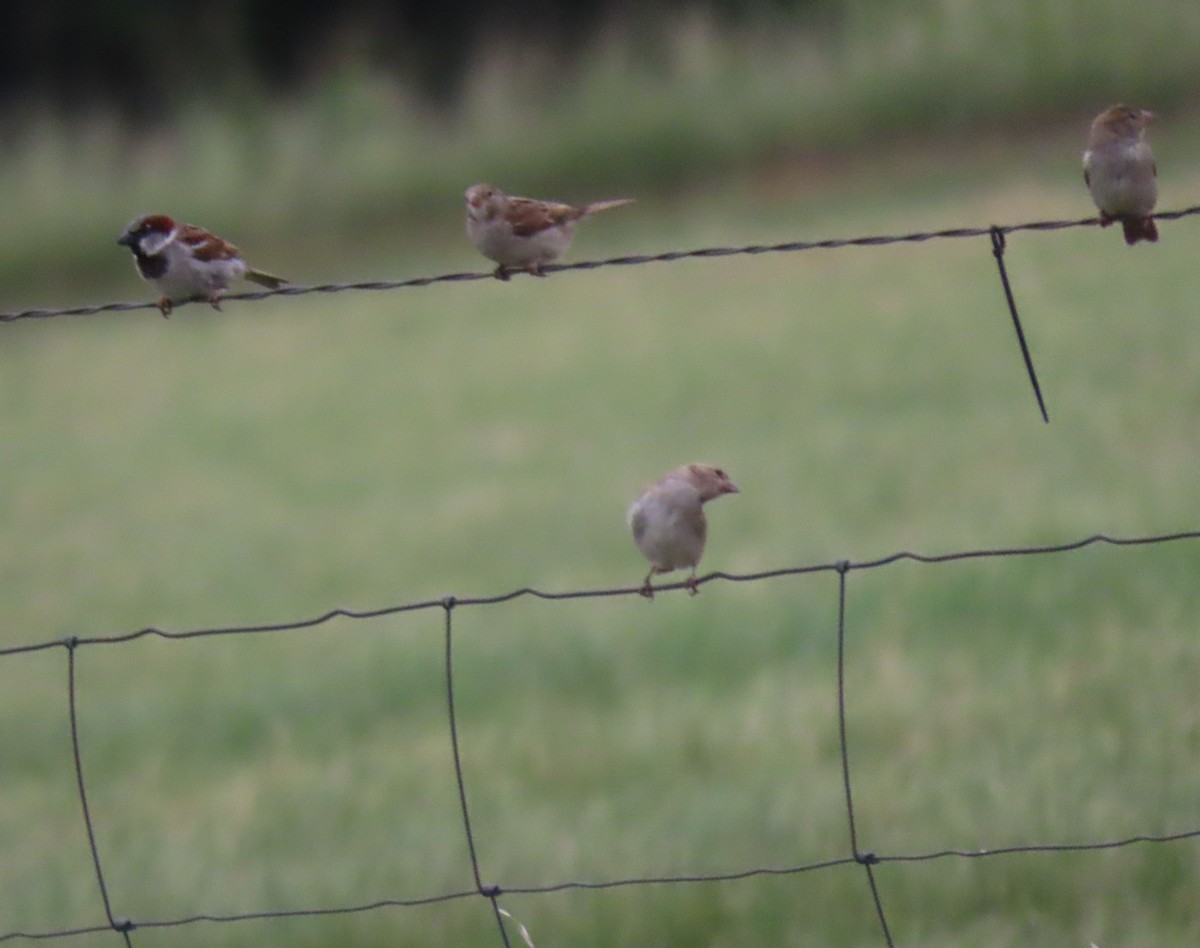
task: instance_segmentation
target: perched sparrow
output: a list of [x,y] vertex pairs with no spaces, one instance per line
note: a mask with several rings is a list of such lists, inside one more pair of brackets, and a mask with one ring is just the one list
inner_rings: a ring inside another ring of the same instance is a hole
[[651,579],[655,573],[665,573],[684,567],[692,568],[688,584],[692,595],[696,595],[696,568],[704,550],[707,530],[703,504],[723,494],[738,493],[738,489],[723,470],[704,464],[694,463],[679,467],[645,489],[629,509],[627,519],[638,548],[651,564],[640,592],[644,597],[653,598]]
[[633,203],[633,199],[615,199],[596,202],[581,207],[508,195],[491,185],[477,183],[465,192],[467,210],[466,231],[471,241],[483,255],[499,264],[495,272],[497,279],[507,280],[510,268],[523,269],[536,276],[542,276],[541,267],[562,255],[571,243],[576,223],[588,214]]
[[1098,115],[1091,125],[1087,148],[1083,154],[1084,176],[1091,195],[1100,212],[1102,226],[1108,226],[1114,219],[1122,222],[1126,244],[1133,245],[1139,240],[1158,241],[1156,223],[1151,215],[1157,199],[1156,166],[1150,147],[1143,139],[1145,128],[1154,117],[1153,112],[1117,105]]
[[164,316],[169,316],[175,303],[201,299],[218,309],[221,298],[234,280],[241,278],[253,281],[271,289],[278,289],[288,281],[249,267],[239,251],[234,245],[194,225],[180,225],[166,215],[147,215],[134,220],[117,241],[131,249],[139,275],[163,295],[157,304]]

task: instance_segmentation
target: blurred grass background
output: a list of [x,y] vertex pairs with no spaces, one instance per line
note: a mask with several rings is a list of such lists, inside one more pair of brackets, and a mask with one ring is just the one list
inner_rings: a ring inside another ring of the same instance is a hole
[[[645,573],[622,518],[639,487],[685,459],[725,465],[744,492],[713,506],[706,568],[745,571],[847,558],[1190,529],[1196,525],[1195,420],[1200,401],[1194,255],[1187,221],[1164,225],[1161,244],[1129,250],[1111,230],[1013,236],[1007,258],[1053,423],[1042,426],[1025,379],[986,240],[711,261],[258,304],[5,325],[0,355],[4,495],[0,642],[276,621],[443,595],[633,584]],[[1090,115],[1119,99],[1153,107],[1163,209],[1196,204],[1200,10],[1174,3],[856,1],[796,18],[765,9],[741,22],[679,10],[648,31],[641,20],[613,20],[570,57],[508,41],[483,47],[454,106],[436,110],[347,49],[295,94],[192,99],[149,125],[100,109],[64,116],[26,102],[2,131],[0,310],[149,296],[114,237],[136,212],[164,210],[235,239],[254,262],[304,283],[485,268],[461,233],[461,189],[482,178],[521,193],[579,201],[630,193],[639,203],[582,226],[571,257],[1089,215],[1078,160]],[[456,612],[456,672],[463,756],[485,880],[512,886],[800,864],[847,854],[834,689],[836,582],[824,574],[634,602],[530,603]],[[471,888],[444,719],[440,613],[349,623],[281,636],[129,644],[79,654],[80,729],[92,810],[115,912],[137,919],[351,904]],[[848,675],[851,749],[861,846],[883,853],[1087,841],[1197,827],[1197,549],[1179,545],[933,567],[907,564],[850,576]],[[900,945],[1197,944],[1198,849],[1185,842],[1085,855],[1006,857],[879,868],[882,899]],[[882,942],[859,868],[774,879],[502,899],[502,903],[546,945],[870,945]],[[0,933],[95,924],[101,917],[70,764],[62,653],[1,661]],[[496,944],[494,921],[481,901],[346,917],[138,931],[136,944]]]

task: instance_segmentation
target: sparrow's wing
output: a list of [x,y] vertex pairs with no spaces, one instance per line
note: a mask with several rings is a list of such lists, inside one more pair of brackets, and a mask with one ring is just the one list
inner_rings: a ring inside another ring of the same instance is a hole
[[529,237],[548,229],[579,219],[582,215],[582,210],[566,204],[515,197],[511,197],[506,216],[515,236]]
[[699,542],[702,547],[706,540],[707,524],[705,515],[701,506],[685,507],[680,513],[679,521]]
[[647,519],[643,510],[638,505],[630,511],[629,520],[629,526],[631,527],[635,542],[640,542],[645,534],[647,523]]
[[181,229],[177,240],[190,248],[195,259],[206,262],[217,260],[227,260],[240,257],[240,252],[236,246],[195,225],[184,225]]

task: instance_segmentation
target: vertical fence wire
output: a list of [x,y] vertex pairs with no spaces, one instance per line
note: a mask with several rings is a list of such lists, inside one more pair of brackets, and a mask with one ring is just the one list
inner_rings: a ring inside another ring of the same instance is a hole
[[990,229],[990,234],[994,256],[997,264],[1004,294],[1027,372],[1043,421],[1048,424],[1049,418],[1045,403],[1016,305],[1004,258],[1006,247],[1004,228],[994,225]]
[[129,919],[114,917],[96,838],[94,826],[90,810],[83,769],[77,709],[76,662],[78,639],[72,638],[65,641],[68,659],[68,698],[70,733],[75,776],[90,851],[105,915],[111,928],[122,935],[126,945],[132,947],[130,933],[134,926]]
[[894,944],[872,867],[880,861],[874,853],[861,851],[859,847],[852,788],[847,730],[845,670],[846,644],[846,611],[847,577],[850,567],[849,561],[839,561],[837,565],[838,589],[837,630],[837,698],[840,753],[851,850],[853,859],[864,868],[876,913],[888,948],[894,948]]
[[448,718],[452,756],[462,820],[473,877],[477,892],[489,900],[504,946],[511,948],[498,900],[500,889],[496,886],[485,886],[482,880],[475,838],[472,828],[459,741],[453,671],[453,612],[456,604],[454,596],[447,596],[442,601],[444,612],[444,657]]

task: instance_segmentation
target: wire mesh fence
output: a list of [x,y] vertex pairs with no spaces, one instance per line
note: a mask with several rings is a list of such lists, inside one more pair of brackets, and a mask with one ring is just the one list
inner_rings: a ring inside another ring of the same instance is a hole
[[[766,877],[801,877],[844,866],[861,866],[864,903],[877,919],[880,944],[896,944],[888,909],[876,877],[876,866],[947,860],[975,860],[1005,855],[1086,852],[1200,841],[1200,825],[1068,843],[1054,842],[910,852],[875,852],[860,837],[854,799],[853,741],[846,722],[855,696],[847,687],[847,610],[851,575],[910,562],[936,566],[963,560],[1064,556],[1098,545],[1127,548],[1200,541],[1200,530],[1175,533],[1125,538],[1097,535],[1057,545],[965,550],[935,555],[905,551],[875,560],[832,562],[745,574],[713,572],[699,578],[698,585],[721,583],[758,584],[790,576],[823,573],[836,575],[836,686],[838,735],[847,847],[840,857],[793,865],[731,866],[722,871],[554,881],[538,885],[512,885],[489,875],[470,808],[473,779],[469,760],[460,747],[461,724],[456,709],[461,694],[454,675],[455,618],[461,610],[493,607],[516,600],[583,601],[641,595],[641,586],[553,591],[524,587],[496,595],[440,597],[363,610],[338,608],[300,620],[176,631],[152,627],[109,635],[83,635],[29,642],[0,648],[0,662],[13,663],[28,655],[62,650],[65,656],[62,699],[68,708],[69,732],[64,738],[64,753],[69,753],[98,897],[99,920],[92,926],[38,930],[0,930],[0,942],[65,940],[88,934],[110,933],[132,947],[139,932],[209,924],[225,925],[256,920],[341,916],[483,899],[494,919],[496,944],[513,945],[515,936],[532,945],[529,934],[500,904],[504,895],[549,896],[569,891],[728,882]],[[472,875],[472,887],[413,898],[404,895],[357,904],[260,910],[238,913],[196,912],[171,918],[133,918],[123,912],[110,896],[109,871],[97,834],[97,821],[89,805],[88,749],[81,735],[78,669],[86,654],[148,638],[176,641],[255,635],[284,635],[327,625],[337,619],[358,620],[440,611],[443,619],[443,670],[446,723],[462,833]],[[1012,318],[1025,365],[1043,420],[1048,417],[1004,262],[1007,235],[1099,225],[1095,218],[939,230],[906,234],[710,248],[621,257],[546,267],[546,273],[731,256],[918,243],[933,240],[987,237],[996,260],[1007,308]],[[441,283],[489,279],[492,274],[471,272],[410,279],[284,287],[278,290],[229,295],[226,300],[259,301],[278,296],[407,289]],[[151,309],[152,302],[120,302],[87,306],[0,313],[0,323]],[[1159,220],[1174,220],[1200,213],[1200,206],[1156,214]],[[659,591],[687,589],[686,581],[657,586]]]
[[[1101,851],[1143,845],[1200,841],[1200,826],[1072,843],[1034,843],[990,848],[881,853],[864,846],[857,825],[854,792],[853,744],[847,728],[848,708],[855,698],[847,687],[849,578],[856,572],[883,570],[905,561],[936,566],[967,560],[1062,556],[1100,545],[1127,548],[1199,541],[1200,531],[1122,538],[1099,535],[1056,545],[966,550],[934,555],[904,551],[873,560],[832,562],[744,574],[710,572],[699,579],[698,585],[721,583],[758,584],[786,577],[828,572],[837,577],[836,636],[836,684],[839,751],[848,845],[842,857],[788,866],[731,866],[727,871],[661,876],[634,876],[602,880],[566,880],[537,885],[509,885],[488,875],[470,808],[471,769],[460,748],[461,725],[456,713],[459,691],[454,672],[456,614],[462,610],[493,607],[522,598],[551,602],[641,596],[641,586],[550,591],[526,587],[490,596],[453,596],[402,603],[369,610],[334,609],[320,615],[288,622],[172,631],[151,627],[118,634],[42,641],[0,648],[0,661],[12,662],[30,654],[61,649],[66,655],[63,698],[68,708],[69,734],[64,736],[64,754],[69,749],[103,922],[89,927],[36,931],[0,931],[0,941],[69,939],[74,936],[110,931],[132,947],[138,930],[177,928],[208,923],[229,924],[254,920],[338,916],[433,905],[478,898],[486,901],[496,922],[496,944],[513,945],[510,927],[519,926],[499,904],[504,895],[548,896],[569,891],[729,882],[770,876],[795,877],[850,865],[862,867],[865,899],[878,920],[880,944],[896,943],[876,877],[876,866],[953,859],[973,860],[999,856]],[[218,914],[201,911],[178,918],[130,918],[110,898],[107,872],[90,806],[85,747],[80,737],[78,667],[86,651],[121,646],[151,636],[173,641],[251,635],[284,635],[330,624],[336,619],[368,620],[377,617],[440,611],[443,617],[443,663],[446,721],[463,834],[474,887],[421,897],[383,899],[363,904]],[[657,586],[659,591],[688,589],[687,581]]]

